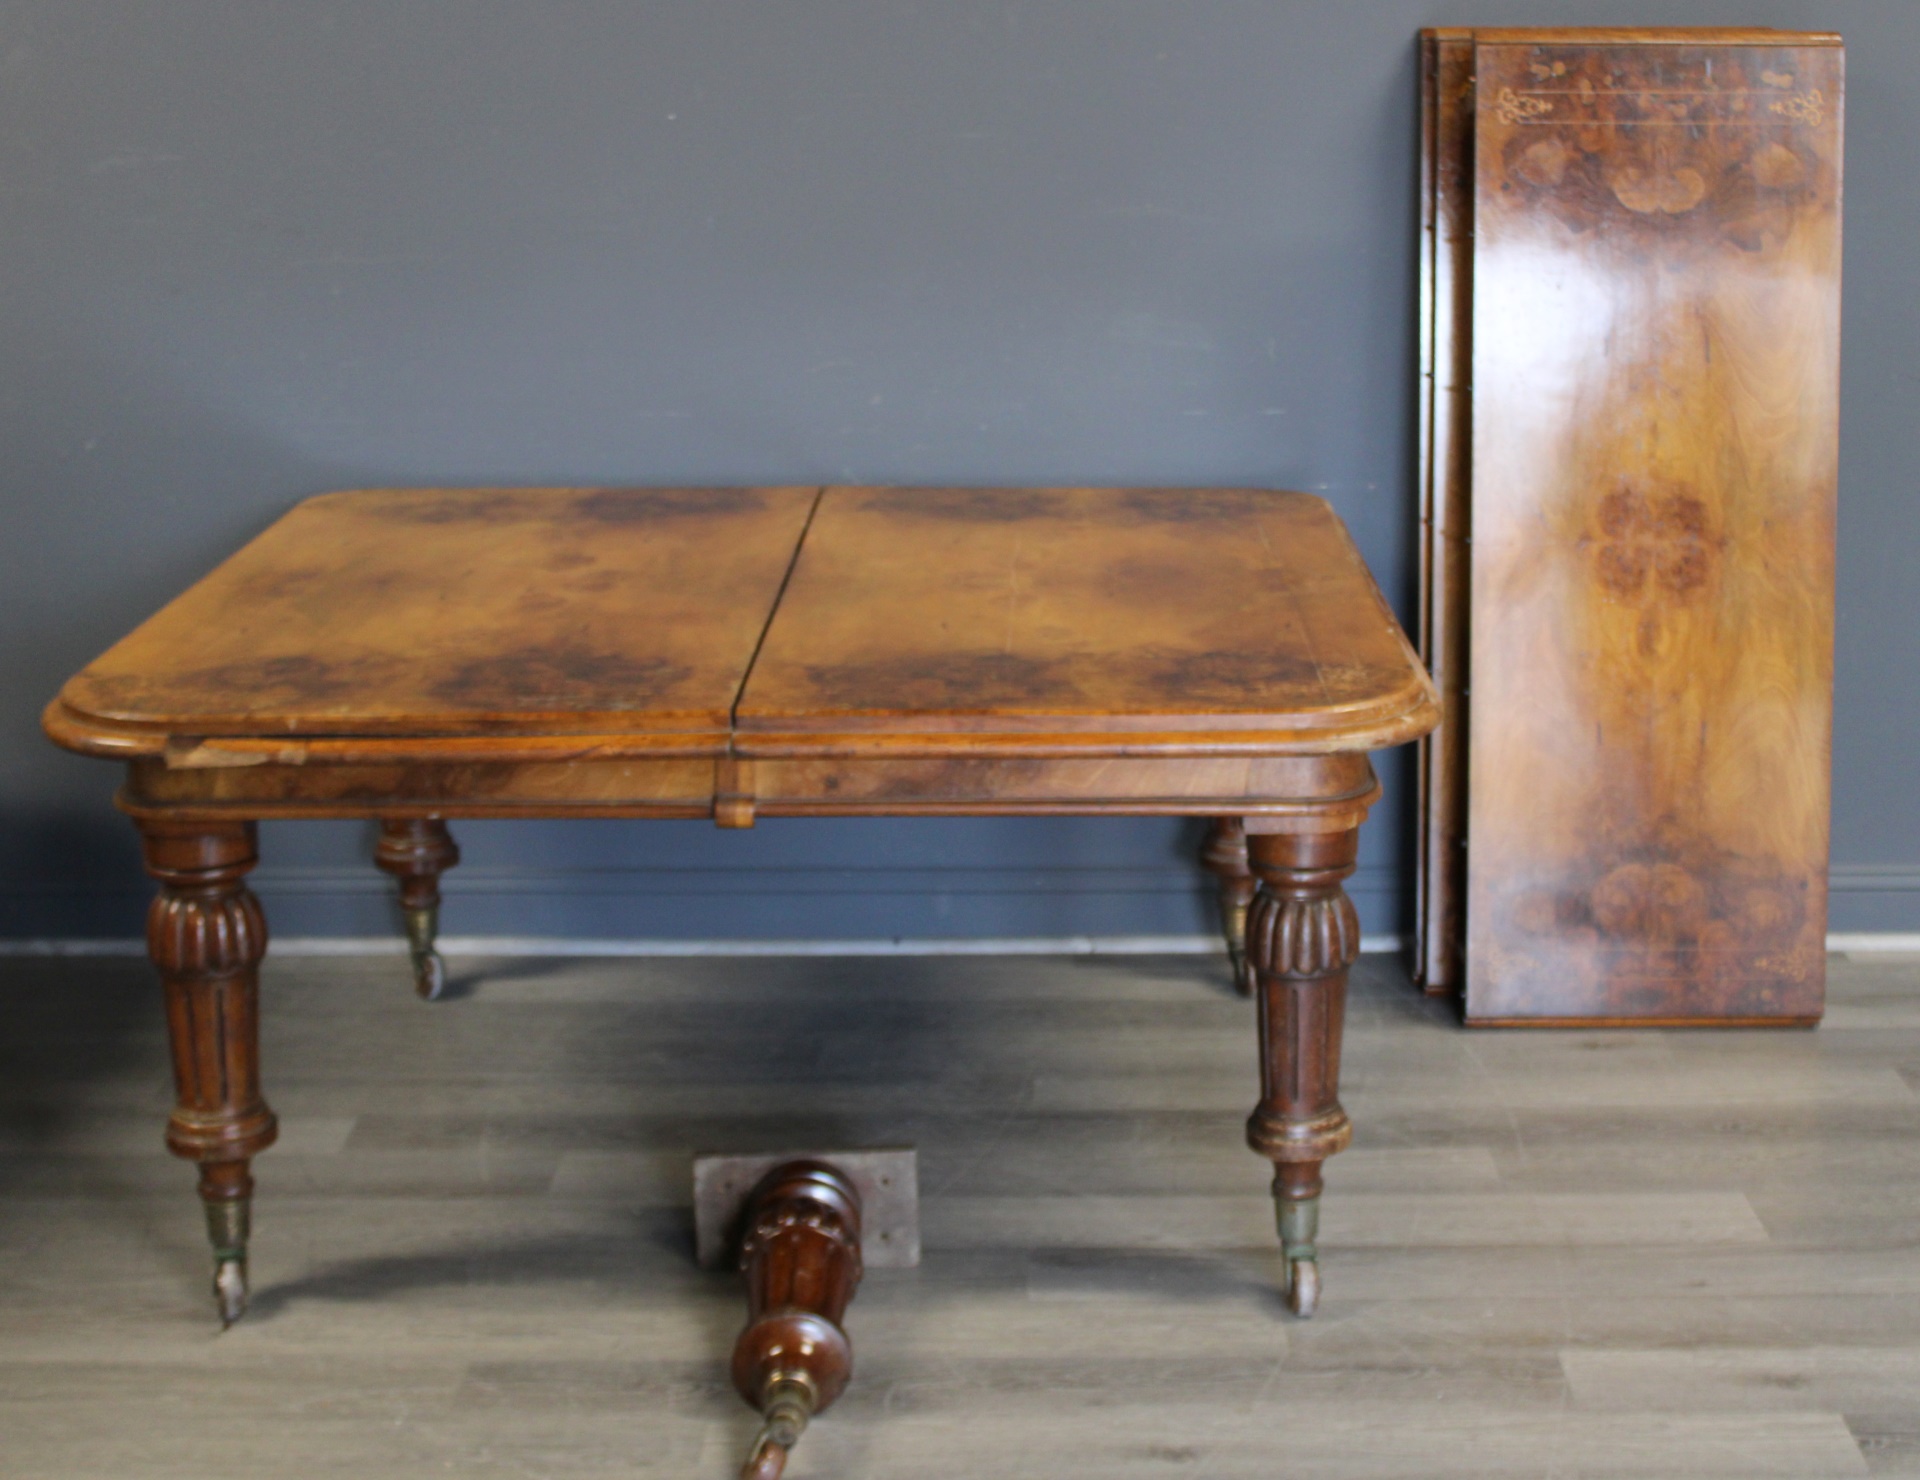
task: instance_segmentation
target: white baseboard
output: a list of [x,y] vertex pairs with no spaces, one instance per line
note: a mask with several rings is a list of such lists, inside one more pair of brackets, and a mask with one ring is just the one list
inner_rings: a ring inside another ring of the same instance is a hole
[[1828,951],[1843,952],[1851,955],[1862,954],[1906,953],[1920,952],[1920,933],[1834,933],[1827,937]]
[[[447,956],[544,957],[688,957],[1222,954],[1220,938],[1210,935],[1091,937],[805,940],[688,940],[459,936],[443,936],[440,947]],[[140,939],[0,939],[0,956],[144,956],[147,947]],[[400,937],[309,937],[274,938],[269,949],[276,956],[350,956],[403,954],[407,947]],[[1363,936],[1362,952],[1391,952],[1402,948],[1400,936]]]
[[[1224,949],[1217,935],[985,938],[695,940],[448,935],[441,939],[441,951],[450,956],[505,957],[678,957],[1219,954]],[[146,943],[138,938],[0,938],[0,957],[94,956],[105,957],[145,956]],[[314,936],[274,938],[271,954],[290,957],[404,955],[406,942],[396,935],[373,937]],[[1859,955],[1920,953],[1920,933],[1859,932],[1829,934],[1826,947],[1831,952]],[[1397,952],[1405,940],[1394,933],[1363,936],[1362,953]]]

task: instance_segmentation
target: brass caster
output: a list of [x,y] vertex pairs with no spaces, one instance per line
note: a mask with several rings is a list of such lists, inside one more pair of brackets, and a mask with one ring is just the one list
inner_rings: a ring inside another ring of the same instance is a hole
[[764,1434],[758,1440],[755,1448],[742,1471],[742,1480],[779,1480],[784,1473],[788,1450]]
[[779,1379],[771,1387],[764,1413],[765,1420],[741,1473],[741,1480],[780,1480],[790,1451],[808,1425],[814,1406],[812,1390],[805,1379]]
[[423,1001],[440,1001],[447,987],[447,974],[444,961],[437,951],[429,951],[423,954],[416,954],[412,957],[416,992]]
[[231,1326],[245,1311],[248,1298],[246,1251],[250,1228],[250,1201],[244,1197],[219,1199],[202,1203],[214,1258],[213,1293],[223,1329]]
[[216,1261],[213,1283],[213,1291],[223,1330],[231,1327],[244,1314],[248,1299],[248,1283],[244,1258],[222,1258]]
[[1286,1301],[1289,1312],[1302,1319],[1311,1318],[1317,1307],[1320,1289],[1320,1278],[1316,1259],[1293,1259],[1287,1261]]
[[1283,1198],[1277,1203],[1278,1225],[1285,1269],[1285,1296],[1288,1309],[1299,1318],[1311,1318],[1318,1304],[1320,1284],[1316,1247],[1319,1199],[1315,1196],[1298,1200]]
[[1253,996],[1255,988],[1252,966],[1244,950],[1237,947],[1229,947],[1230,968],[1235,989],[1239,996],[1250,998]]
[[1247,958],[1246,945],[1249,910],[1257,888],[1249,871],[1247,841],[1243,823],[1237,818],[1216,818],[1210,827],[1199,858],[1202,866],[1218,878],[1218,903],[1221,933],[1229,955],[1231,977],[1235,991],[1244,996],[1251,996],[1255,985]]
[[1239,995],[1249,997],[1253,995],[1255,985],[1252,967],[1245,945],[1249,909],[1247,901],[1223,897],[1221,906],[1224,937],[1227,945],[1233,986]]
[[429,1001],[439,1000],[445,992],[447,977],[444,961],[434,947],[438,924],[438,909],[436,905],[406,907],[403,911],[415,981],[416,994],[422,999]]

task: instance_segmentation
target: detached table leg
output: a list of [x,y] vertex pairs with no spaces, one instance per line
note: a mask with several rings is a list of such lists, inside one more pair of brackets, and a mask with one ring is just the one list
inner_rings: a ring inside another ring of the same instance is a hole
[[397,878],[418,996],[436,1001],[445,990],[446,976],[444,961],[435,948],[440,901],[439,884],[441,873],[459,863],[460,853],[445,823],[438,819],[383,819],[375,857],[376,865]]
[[1234,985],[1242,996],[1251,996],[1255,987],[1246,954],[1247,915],[1255,890],[1255,883],[1249,868],[1247,834],[1239,818],[1216,818],[1211,821],[1201,854],[1201,865],[1218,878],[1222,932],[1227,946]]
[[199,1187],[214,1259],[214,1294],[223,1325],[231,1325],[245,1310],[248,1292],[246,1262],[252,1187],[250,1159],[276,1140],[277,1121],[263,1099],[259,1083],[257,972],[268,942],[264,914],[243,879],[257,861],[254,824],[182,822],[151,819],[140,821],[147,869],[161,884],[148,916],[148,945],[165,990],[177,1099],[165,1136],[169,1150],[200,1165]]
[[1316,1243],[1322,1162],[1350,1144],[1351,1125],[1338,1100],[1338,1074],[1348,968],[1359,951],[1358,914],[1340,885],[1356,866],[1357,828],[1333,832],[1253,834],[1249,839],[1250,865],[1259,885],[1249,913],[1248,944],[1260,1016],[1262,1099],[1247,1124],[1249,1145],[1275,1163],[1273,1190],[1286,1270],[1286,1294],[1289,1308],[1302,1317],[1312,1315],[1320,1292]]

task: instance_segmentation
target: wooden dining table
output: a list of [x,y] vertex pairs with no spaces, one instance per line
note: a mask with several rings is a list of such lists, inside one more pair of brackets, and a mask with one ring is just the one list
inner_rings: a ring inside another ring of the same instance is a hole
[[1341,882],[1354,870],[1358,828],[1380,792],[1368,754],[1424,735],[1438,716],[1434,689],[1341,522],[1324,500],[1297,492],[1215,488],[616,487],[364,490],[308,498],[70,680],[44,713],[45,730],[62,747],[126,764],[118,805],[137,825],[157,888],[147,938],[164,990],[177,1094],[166,1145],[198,1165],[222,1320],[244,1311],[253,1161],[277,1136],[258,1063],[258,970],[269,942],[263,910],[248,886],[259,819],[364,818],[380,823],[376,862],[397,877],[420,991],[433,997],[445,975],[434,947],[440,875],[458,861],[449,818],[706,818],[732,829],[765,817],[1161,815],[1209,819],[1204,861],[1221,880],[1225,927],[1257,1006],[1260,1097],[1247,1126],[1250,1146],[1271,1161],[1289,1306],[1310,1315],[1319,1294],[1316,1235],[1322,1163],[1351,1139],[1337,1086],[1344,994],[1361,931]]

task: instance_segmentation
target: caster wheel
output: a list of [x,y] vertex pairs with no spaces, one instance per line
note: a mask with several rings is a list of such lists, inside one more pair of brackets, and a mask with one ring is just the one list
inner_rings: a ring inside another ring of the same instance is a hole
[[1317,1262],[1310,1260],[1291,1260],[1288,1264],[1287,1303],[1289,1310],[1299,1318],[1310,1318],[1314,1313],[1319,1299],[1320,1281]]
[[789,1451],[771,1440],[762,1439],[741,1472],[742,1480],[782,1480]]
[[213,1284],[214,1294],[223,1330],[233,1325],[245,1311],[248,1297],[247,1278],[244,1264],[237,1259],[220,1259],[216,1265]]
[[444,994],[447,984],[447,975],[443,958],[436,952],[432,952],[415,960],[415,985],[418,996],[427,1001],[438,1001]]

